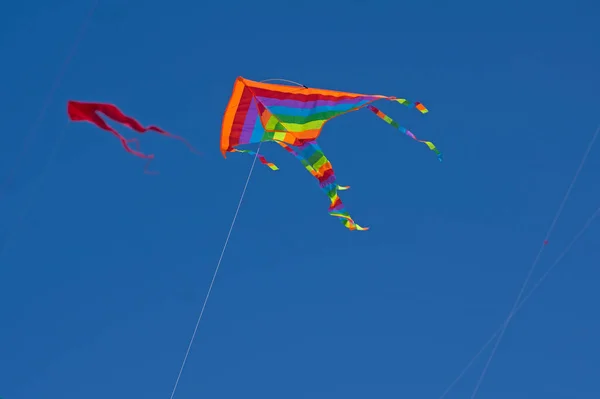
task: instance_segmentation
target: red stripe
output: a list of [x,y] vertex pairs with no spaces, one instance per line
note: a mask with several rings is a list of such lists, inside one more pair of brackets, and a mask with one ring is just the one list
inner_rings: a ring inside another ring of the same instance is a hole
[[262,119],[263,114],[266,110],[266,107],[261,103],[257,101],[256,104],[257,104],[258,114],[259,114],[258,117]]
[[338,197],[336,197],[331,205],[330,204],[329,211],[330,211],[334,210],[342,205],[343,205],[340,198],[339,199],[339,195]]
[[334,173],[333,169],[329,168],[331,169],[327,169],[322,175],[318,177],[319,182],[322,183],[329,179],[330,177],[334,175]]
[[253,96],[252,92],[245,86],[239,102],[237,110],[233,120],[232,127],[229,137],[229,147],[232,148],[238,145],[240,140],[241,134],[247,114],[249,107],[250,107]]

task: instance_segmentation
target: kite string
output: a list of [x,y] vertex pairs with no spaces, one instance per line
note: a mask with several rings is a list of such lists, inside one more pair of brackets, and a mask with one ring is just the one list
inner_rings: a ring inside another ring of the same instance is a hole
[[[191,338],[188,345],[185,355],[171,394],[170,399],[173,399],[174,396],[192,346],[207,303],[209,298],[225,252],[234,226],[251,177],[257,160],[258,159],[262,142],[260,142],[257,149],[241,195],[231,224],[216,267],[199,315]],[[274,80],[281,80],[288,81],[286,79],[269,79],[261,81],[264,82]],[[287,81],[297,85],[306,88],[306,86],[296,82]]]
[[198,318],[191,338],[190,340],[180,369],[173,389],[170,398],[173,399],[175,393],[193,343],[207,303],[209,298],[226,249],[234,226],[243,200],[251,177],[260,151],[260,143],[258,148],[248,175],[241,195],[231,224],[216,267],[214,272]]
[[600,207],[598,207],[594,213],[588,219],[582,228],[575,236],[546,272],[540,278],[533,287],[529,293],[523,299],[516,309],[515,314],[531,296],[534,292],[543,282],[547,278],[549,274],[566,255],[570,250],[573,246],[581,237],[589,227],[595,218],[600,215]]
[[[594,213],[588,219],[582,228],[574,237],[563,251],[548,269],[533,286],[531,290],[523,299],[515,310],[513,315],[517,313],[527,301],[546,279],[550,273],[560,262],[573,246],[581,237],[589,227],[594,219],[600,215],[600,207],[598,207]],[[503,322],[498,328],[481,348],[478,353],[474,356],[464,368],[459,375],[448,387],[440,397],[439,399],[443,399],[460,380],[472,365],[492,342],[494,338],[498,335],[504,324]]]
[[526,278],[522,285],[521,289],[511,310],[504,322],[497,340],[487,361],[482,371],[471,396],[471,399],[474,399],[483,380],[498,347],[511,320],[514,315],[522,296],[534,270],[549,239],[560,216],[575,184],[591,150],[600,130],[600,125],[599,125],[589,143],[585,153],[573,178],[563,198],[558,210],[555,215],[550,227],[548,230],[534,261],[529,270]]

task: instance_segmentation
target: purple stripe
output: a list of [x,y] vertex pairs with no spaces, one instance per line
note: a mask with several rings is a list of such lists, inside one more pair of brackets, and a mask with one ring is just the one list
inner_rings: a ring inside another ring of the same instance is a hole
[[329,209],[330,212],[335,211],[339,211],[335,213],[339,213],[346,214],[348,217],[349,215],[344,209],[344,205],[340,200],[336,206],[332,208],[331,206]]
[[331,185],[336,181],[336,177],[335,174],[334,174],[324,181],[320,182],[319,184],[321,188],[324,188]]
[[268,107],[273,106],[282,106],[294,108],[311,108],[317,106],[334,106],[338,104],[355,104],[365,100],[370,101],[380,99],[380,97],[372,96],[363,96],[355,98],[339,100],[339,101],[324,100],[320,100],[304,102],[301,101],[288,99],[284,100],[262,97],[257,97],[257,100],[261,102],[264,106]]

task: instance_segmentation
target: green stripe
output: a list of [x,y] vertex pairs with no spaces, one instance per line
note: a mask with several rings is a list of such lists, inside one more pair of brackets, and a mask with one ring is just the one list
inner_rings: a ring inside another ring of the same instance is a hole
[[342,111],[331,111],[323,112],[312,114],[308,116],[302,116],[288,115],[278,114],[274,115],[277,119],[284,123],[304,124],[309,122],[318,121],[324,121],[329,119],[340,114],[347,112],[346,110]]

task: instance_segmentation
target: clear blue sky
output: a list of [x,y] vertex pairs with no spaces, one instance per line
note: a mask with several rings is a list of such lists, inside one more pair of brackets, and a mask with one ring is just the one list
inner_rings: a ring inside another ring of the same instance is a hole
[[[445,163],[439,163],[430,151],[397,132],[365,109],[327,123],[320,140],[342,183],[353,186],[342,198],[359,224],[372,227],[367,233],[349,232],[327,213],[327,200],[306,170],[279,146],[263,145],[264,153],[281,168],[277,173],[257,164],[176,398],[347,399],[384,398],[437,399],[505,318],[600,118],[600,54],[599,3],[594,1],[415,2],[395,1],[227,1],[205,4],[200,1],[102,0],[11,184],[4,189],[0,211],[0,396],[6,399],[168,398],[215,266],[253,158],[233,153],[225,161],[218,152],[221,120],[235,77],[292,79],[314,87],[399,96],[423,102],[431,111],[425,116],[396,104],[380,104],[383,111],[444,151]],[[479,392],[480,399],[583,399],[599,397],[600,328],[598,282],[600,225],[597,220],[512,321]],[[4,185],[89,8],[89,0],[7,2],[0,14],[0,112],[3,124],[0,139],[0,177]],[[157,176],[143,175],[144,161],[125,153],[116,138],[87,124],[71,124],[49,165],[52,148],[67,125],[66,100],[113,102],[145,124],[156,124],[191,141],[205,156],[192,155],[181,143],[152,135],[142,137],[142,149],[156,155]],[[593,150],[532,279],[538,280],[600,203],[600,143]],[[469,398],[487,356],[483,356],[446,398]]]

